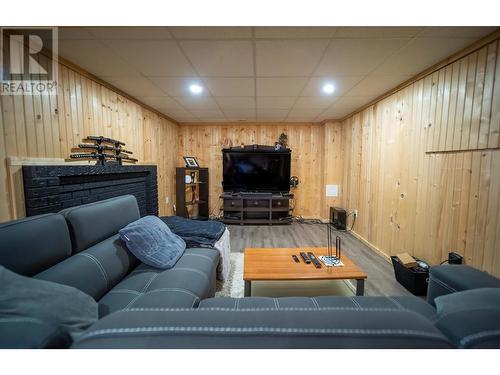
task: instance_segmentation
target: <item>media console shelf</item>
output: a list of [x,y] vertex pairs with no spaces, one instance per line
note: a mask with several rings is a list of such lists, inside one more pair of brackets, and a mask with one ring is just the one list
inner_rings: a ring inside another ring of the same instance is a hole
[[208,220],[209,218],[208,198],[209,188],[209,175],[208,168],[194,168],[176,167],[176,215],[183,217],[199,220]]
[[220,197],[223,201],[223,222],[226,224],[265,224],[269,225],[288,224],[292,221],[291,216],[290,199],[293,199],[293,194],[286,195],[278,194],[271,194],[267,195],[263,194],[239,194],[223,193]]

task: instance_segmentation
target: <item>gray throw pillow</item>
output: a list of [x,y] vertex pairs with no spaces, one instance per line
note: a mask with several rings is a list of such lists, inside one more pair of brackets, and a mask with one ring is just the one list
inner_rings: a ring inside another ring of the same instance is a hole
[[98,320],[98,305],[93,298],[76,288],[52,282],[21,276],[0,265],[0,315],[3,319],[24,320],[28,321],[35,320],[58,327],[67,332],[74,338]]
[[128,249],[142,262],[153,267],[163,269],[168,269],[173,267],[184,252],[186,244],[182,238],[173,233],[169,228],[162,220],[155,216],[146,216],[131,223],[119,231],[120,237],[126,244]]

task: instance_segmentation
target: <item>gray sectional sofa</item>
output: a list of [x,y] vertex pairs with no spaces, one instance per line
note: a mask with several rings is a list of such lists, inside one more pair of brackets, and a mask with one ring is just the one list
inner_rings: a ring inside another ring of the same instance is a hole
[[[140,217],[134,196],[123,196],[104,201],[71,208],[56,214],[42,215],[0,224],[0,264],[19,274],[75,287],[93,297],[99,304],[99,320],[70,345],[74,348],[423,348],[500,347],[500,324],[496,319],[500,314],[500,280],[466,266],[442,266],[431,269],[429,302],[414,296],[386,297],[360,297],[226,298],[214,298],[216,273],[219,256],[218,250],[205,248],[188,248],[172,270],[160,270],[141,264],[127,249],[117,234],[118,230]],[[69,341],[45,325],[0,319],[0,347],[63,347],[69,345]]]

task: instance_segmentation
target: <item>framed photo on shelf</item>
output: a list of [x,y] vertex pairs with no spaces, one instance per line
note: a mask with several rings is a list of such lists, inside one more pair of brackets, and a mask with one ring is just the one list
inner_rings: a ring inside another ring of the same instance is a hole
[[183,158],[185,162],[187,168],[198,168],[199,166],[199,165],[195,157],[184,156]]

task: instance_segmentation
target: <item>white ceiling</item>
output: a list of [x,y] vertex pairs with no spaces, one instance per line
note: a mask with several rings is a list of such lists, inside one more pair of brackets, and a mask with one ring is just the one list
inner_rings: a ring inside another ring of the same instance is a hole
[[[59,51],[62,56],[161,112],[181,122],[260,121],[320,121],[326,118],[341,118],[395,86],[495,30],[495,27],[85,27],[59,28]],[[193,97],[188,88],[191,83],[201,84],[204,88],[202,95]],[[323,94],[321,88],[325,82],[333,83],[336,91],[330,96]]]

